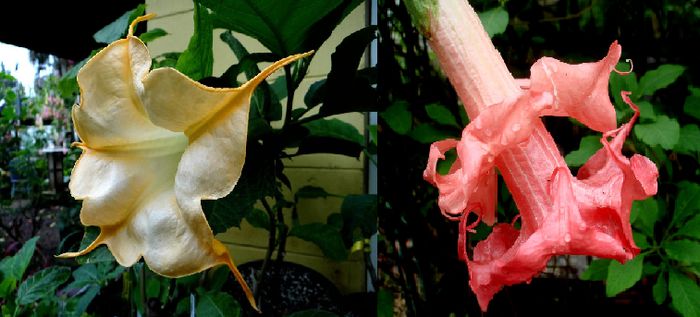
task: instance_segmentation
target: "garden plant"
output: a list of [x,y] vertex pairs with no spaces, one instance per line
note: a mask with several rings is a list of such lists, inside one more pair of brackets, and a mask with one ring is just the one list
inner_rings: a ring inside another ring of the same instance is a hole
[[[353,126],[331,116],[374,109],[378,103],[374,68],[357,69],[369,43],[377,36],[374,26],[354,31],[335,48],[329,75],[313,84],[304,97],[305,107],[292,107],[315,53],[335,28],[361,1],[302,1],[275,1],[237,2],[195,1],[193,13],[195,30],[186,50],[151,57],[144,44],[168,34],[162,28],[140,33],[137,22],[147,18],[143,5],[127,13],[95,34],[95,41],[109,45],[76,65],[56,83],[65,104],[73,106],[73,120],[79,141],[66,158],[65,166],[78,162],[70,175],[70,193],[83,204],[62,197],[60,243],[54,251],[37,252],[42,240],[30,236],[14,237],[23,248],[2,260],[2,291],[3,315],[57,315],[150,314],[214,316],[256,315],[255,306],[265,315],[343,314],[352,309],[339,305],[329,312],[320,307],[274,307],[264,298],[281,291],[275,275],[284,260],[287,237],[292,236],[315,243],[330,260],[343,261],[355,250],[369,256],[368,238],[376,231],[376,195],[345,195],[341,210],[331,213],[326,223],[304,223],[296,204],[303,199],[319,199],[338,196],[318,187],[303,187],[290,194],[293,187],[285,172],[284,160],[316,153],[332,153],[358,158],[373,151],[376,145]],[[225,247],[212,236],[244,221],[269,231],[268,250],[259,270],[246,281],[237,274],[243,293],[226,269],[208,267],[223,263],[237,273]],[[214,29],[225,29],[220,39],[230,47],[237,59],[220,77],[212,77]],[[258,40],[268,52],[248,52],[233,32],[239,32]],[[285,73],[272,83],[263,80],[277,69]],[[52,259],[52,255],[64,253],[60,258],[77,256],[77,260]],[[38,253],[49,256],[45,263],[35,260]],[[274,63],[261,72],[258,63]],[[370,262],[366,260],[368,273],[375,274]],[[124,301],[127,305],[104,304]],[[96,226],[82,229],[81,223]],[[178,109],[159,108],[158,104]]]

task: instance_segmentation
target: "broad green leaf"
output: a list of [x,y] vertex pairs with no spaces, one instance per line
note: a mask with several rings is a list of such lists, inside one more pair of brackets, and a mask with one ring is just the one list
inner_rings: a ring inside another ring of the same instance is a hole
[[700,286],[684,274],[675,270],[670,270],[669,275],[668,287],[671,300],[671,304],[683,317],[691,317],[700,316]]
[[311,310],[306,310],[295,312],[291,314],[287,315],[287,317],[340,317],[336,314],[328,311],[316,309],[309,309]]
[[264,211],[257,208],[253,208],[249,214],[245,218],[248,222],[250,224],[254,227],[262,229],[269,230],[270,226],[270,220],[268,214]]
[[143,15],[145,8],[145,4],[139,4],[135,9],[128,11],[121,16],[116,20],[106,26],[98,31],[93,35],[94,40],[99,43],[108,44],[124,37],[131,21],[137,17]]
[[[112,254],[105,245],[103,245],[98,247],[93,251],[85,255],[77,257],[76,260],[79,264],[95,263],[104,262],[114,262],[115,260]],[[80,250],[84,250],[88,246],[96,239],[99,234],[99,227],[90,226],[85,228],[85,232],[80,244]]]
[[454,138],[454,136],[451,132],[437,128],[431,124],[423,123],[416,126],[409,134],[410,137],[419,142],[425,144],[431,143],[437,141],[443,140],[449,138]]
[[664,273],[659,274],[657,280],[652,289],[652,293],[654,300],[657,305],[660,305],[666,300],[668,291],[668,286],[666,278]]
[[0,298],[4,298],[17,288],[17,282],[21,281],[25,271],[29,264],[36,248],[36,243],[39,237],[34,237],[24,243],[24,244],[15,255],[3,258],[0,262],[0,278],[3,278],[0,282]]
[[19,305],[26,305],[47,297],[53,297],[57,288],[62,284],[67,281],[70,276],[70,269],[66,267],[52,266],[38,272],[27,278],[19,287],[17,291],[17,296],[15,302]]
[[651,96],[658,90],[666,87],[676,81],[679,76],[685,71],[685,67],[680,65],[666,64],[647,72],[640,78],[638,90],[635,94],[637,96]]
[[83,314],[87,309],[90,304],[93,300],[99,293],[101,288],[97,285],[90,285],[85,291],[81,293],[79,299],[75,304],[70,311],[70,315],[75,316],[83,316]]
[[276,191],[277,185],[275,175],[275,162],[265,155],[265,150],[257,142],[249,143],[246,150],[246,159],[241,176],[239,180],[231,193],[225,197],[217,200],[202,200],[203,208],[212,230],[215,234],[223,232],[232,227],[240,227],[240,222],[253,210],[253,206],[260,198],[274,196]]
[[674,149],[679,152],[685,153],[700,152],[700,126],[693,124],[684,125],[681,129],[679,140]]
[[668,117],[664,115],[657,116],[657,121],[652,123],[642,123],[635,125],[634,129],[635,135],[645,143],[651,146],[658,145],[667,150],[672,149],[678,142],[680,134],[680,127],[676,119]]
[[319,198],[326,198],[331,195],[322,188],[317,186],[307,185],[297,190],[295,194],[295,199],[304,198],[312,199]]
[[214,27],[227,29],[243,33],[256,39],[280,58],[296,53],[301,53],[318,49],[344,17],[362,2],[361,0],[344,1],[336,0],[319,1],[315,0],[284,1],[270,0],[241,1],[198,0],[197,2],[212,10]]
[[390,128],[395,132],[399,134],[404,135],[408,133],[411,129],[412,123],[412,115],[408,108],[409,108],[409,103],[403,100],[399,100],[394,102],[384,111],[380,113],[380,116],[388,126]]
[[669,258],[685,263],[700,263],[700,242],[689,240],[676,240],[664,243],[662,246],[666,252]]
[[672,224],[679,225],[698,210],[700,210],[700,185],[696,183],[686,182],[685,181],[678,184],[680,190],[676,199],[674,212],[672,220]]
[[308,135],[301,140],[297,154],[326,153],[331,153],[344,155],[358,158],[364,146],[364,138],[354,126],[338,119],[319,119],[307,123],[302,126],[308,130]]
[[599,136],[584,136],[580,142],[579,149],[571,152],[565,156],[565,160],[568,166],[577,167],[581,166],[598,150],[603,147],[602,146]]
[[655,114],[653,105],[649,102],[645,100],[636,103],[639,109],[640,113],[640,119],[645,120],[654,121],[656,120],[656,116]]
[[[259,116],[269,121],[274,121],[282,119],[282,106],[279,100],[285,97],[287,93],[286,88],[284,84],[283,94],[274,90],[272,86],[263,80],[254,92],[251,101],[251,108],[256,109]],[[225,42],[232,51],[238,60],[238,70],[232,78],[229,79],[230,84],[237,83],[236,79],[240,71],[244,72],[248,81],[261,72],[256,63],[263,61],[273,62],[278,59],[268,56],[266,59],[254,57],[260,55],[250,54],[238,39],[230,32],[223,32],[220,36],[221,40]],[[280,76],[275,83],[279,82],[284,83],[284,76]],[[228,70],[222,77],[227,76]]]
[[684,113],[700,121],[700,89],[693,87],[689,87],[690,95],[686,97],[683,109]]
[[426,111],[429,117],[438,123],[444,125],[453,127],[460,128],[458,124],[454,115],[444,105],[433,103],[425,106]]
[[393,317],[394,315],[393,311],[394,307],[394,299],[393,295],[388,289],[380,288],[377,293],[377,317]]
[[582,280],[597,281],[601,281],[606,280],[608,272],[608,268],[610,265],[611,259],[594,259],[589,265],[587,269],[582,273],[580,277]]
[[636,245],[641,249],[646,249],[650,247],[647,236],[644,234],[637,232],[633,232],[633,238],[635,242]]
[[700,214],[693,218],[689,221],[681,225],[679,230],[677,232],[678,235],[690,237],[700,239]]
[[637,228],[638,228],[647,236],[654,237],[654,227],[656,223],[659,219],[661,214],[659,210],[657,201],[653,198],[647,198],[646,200],[640,201],[634,201],[632,207],[633,212],[635,212],[637,216],[633,224]]
[[199,5],[195,0],[194,13],[194,32],[189,42],[187,49],[180,55],[176,65],[176,69],[194,80],[199,80],[203,78],[211,76],[213,71],[213,31],[212,18],[207,9]]
[[320,114],[328,115],[360,111],[375,111],[379,106],[379,95],[373,85],[376,81],[375,69],[371,68],[362,70],[358,70],[362,58],[368,45],[377,37],[377,29],[374,25],[357,31],[344,38],[331,56],[331,68],[324,85],[320,91],[324,94],[323,99],[323,106],[319,109]]
[[[618,110],[628,111],[630,109],[628,105],[624,102],[621,96],[621,91],[627,91],[636,92],[638,86],[636,74],[632,73],[624,75],[616,72],[611,72],[610,77],[610,91],[613,97],[616,106]],[[631,66],[625,62],[621,62],[617,64],[616,69],[627,69]],[[618,121],[620,118],[619,113],[623,111],[618,111]]]
[[156,28],[151,30],[150,30],[141,34],[138,36],[144,43],[148,43],[158,38],[159,38],[169,34],[164,30],[160,28]]
[[230,294],[222,292],[215,292],[207,293],[199,292],[199,297],[196,306],[196,316],[217,317],[237,317],[241,315],[241,309],[240,305]]
[[348,254],[340,233],[336,228],[330,225],[319,223],[308,223],[310,224],[295,225],[289,232],[289,236],[294,236],[306,241],[312,242],[318,246],[326,257],[338,261],[347,259]]
[[338,230],[342,230],[344,224],[343,215],[339,213],[332,213],[328,215],[326,219],[326,223],[331,226]]
[[506,29],[508,25],[509,18],[509,14],[504,8],[499,6],[480,13],[478,13],[479,18],[486,31],[491,38],[495,35],[503,33]]
[[644,256],[639,255],[623,264],[616,261],[611,261],[608,270],[606,282],[606,294],[608,297],[612,297],[628,289],[637,283],[641,279]]
[[377,217],[378,195],[365,194],[363,195],[350,195],[346,196],[341,207],[341,212],[344,224],[342,232],[346,242],[352,242],[352,235],[356,228],[359,228],[364,238],[370,238],[377,230]]

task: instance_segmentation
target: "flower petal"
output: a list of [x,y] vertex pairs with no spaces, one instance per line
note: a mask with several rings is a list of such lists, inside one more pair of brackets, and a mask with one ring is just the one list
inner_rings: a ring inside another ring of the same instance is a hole
[[554,95],[555,102],[554,107],[546,111],[544,115],[563,116],[570,116],[596,131],[603,132],[615,129],[616,125],[616,117],[614,108],[610,101],[607,90],[610,73],[614,68],[621,55],[621,46],[615,42],[610,47],[607,56],[598,62],[572,65],[561,62],[553,58],[545,57],[538,60],[531,68],[530,91],[539,92],[547,91]]

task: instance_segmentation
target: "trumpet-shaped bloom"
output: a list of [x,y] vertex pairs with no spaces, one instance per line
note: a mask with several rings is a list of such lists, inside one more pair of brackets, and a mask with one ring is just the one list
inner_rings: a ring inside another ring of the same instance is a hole
[[[627,91],[622,93],[623,100],[636,111],[631,121],[616,129],[615,111],[608,96],[608,79],[620,57],[621,47],[616,42],[611,45],[606,57],[598,62],[570,65],[551,58],[542,58],[532,66],[530,80],[514,80],[483,30],[475,13],[467,5],[441,1],[433,12],[438,16],[431,20],[431,43],[443,67],[465,104],[472,121],[463,131],[461,140],[444,140],[432,144],[424,178],[439,189],[438,205],[448,218],[460,220],[459,257],[468,263],[471,286],[484,312],[490,300],[503,286],[528,281],[545,267],[550,257],[559,254],[583,254],[615,259],[623,263],[640,252],[633,239],[629,219],[632,201],[644,199],[656,193],[658,172],[656,166],[644,156],[636,155],[628,158],[621,154],[624,141],[638,116],[638,108],[629,100]],[[573,117],[595,131],[603,132],[602,147],[573,177],[551,137],[538,117],[545,115]],[[466,225],[467,216],[474,211],[488,225],[495,224],[496,182],[494,167],[498,167],[519,209],[521,225],[519,231],[511,224],[497,224],[487,239],[477,244],[470,259],[466,251],[466,234],[476,224]],[[451,148],[456,148],[457,158],[447,175],[439,175],[436,170],[437,163]]]
[[193,81],[172,68],[150,70],[151,58],[147,47],[130,32],[127,38],[113,42],[87,62],[77,75],[82,97],[80,104],[73,107],[73,121],[81,142],[77,144],[83,151],[73,170],[69,186],[72,197],[83,201],[80,219],[85,226],[99,226],[101,231],[96,240],[84,250],[61,254],[62,258],[86,254],[101,244],[106,244],[118,262],[124,266],[131,266],[142,257],[152,271],[165,276],[176,277],[192,274],[216,265],[225,264],[231,269],[254,307],[252,295],[233,262],[226,247],[215,239],[202,210],[201,200],[221,198],[231,192],[240,176],[245,158],[246,138],[250,98],[256,86],[277,69],[308,54],[294,55],[272,64],[250,81],[237,88],[227,89],[210,88]]

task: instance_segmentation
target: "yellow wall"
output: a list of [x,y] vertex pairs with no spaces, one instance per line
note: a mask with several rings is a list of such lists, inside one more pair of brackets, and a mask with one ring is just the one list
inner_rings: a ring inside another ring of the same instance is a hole
[[[301,156],[285,162],[285,171],[292,183],[294,190],[307,185],[319,186],[331,193],[343,195],[350,194],[360,194],[365,192],[365,158],[356,159],[332,154],[317,154]],[[354,254],[349,261],[339,262],[332,261],[322,256],[320,249],[313,244],[292,237],[288,240],[286,260],[305,265],[317,270],[335,283],[343,293],[362,291],[365,289],[365,274],[361,254]],[[147,12],[156,13],[157,17],[148,22],[148,28],[162,28],[170,34],[148,44],[153,56],[168,52],[179,52],[185,49],[193,32],[192,0],[146,0]],[[309,68],[309,73],[301,84],[295,98],[295,107],[302,107],[304,94],[310,85],[326,76],[331,66],[331,54],[344,37],[367,25],[365,5],[361,5],[348,16],[334,31],[331,37],[317,52]],[[241,264],[264,257],[267,240],[267,231],[254,228],[244,221],[240,229],[234,228],[216,236],[230,248],[235,262]],[[325,222],[327,215],[334,212],[339,212],[342,200],[338,198],[303,200],[298,204],[301,223],[316,222]],[[215,30],[214,39],[214,76],[221,75],[227,67],[236,62],[235,56],[219,37],[222,30]],[[360,132],[364,133],[366,119],[363,114],[347,114],[335,116],[355,126]],[[265,48],[255,40],[243,35],[235,34],[250,52],[267,52]],[[289,224],[289,210],[285,215]],[[269,82],[282,72],[277,72]],[[366,65],[364,59],[361,65]]]

